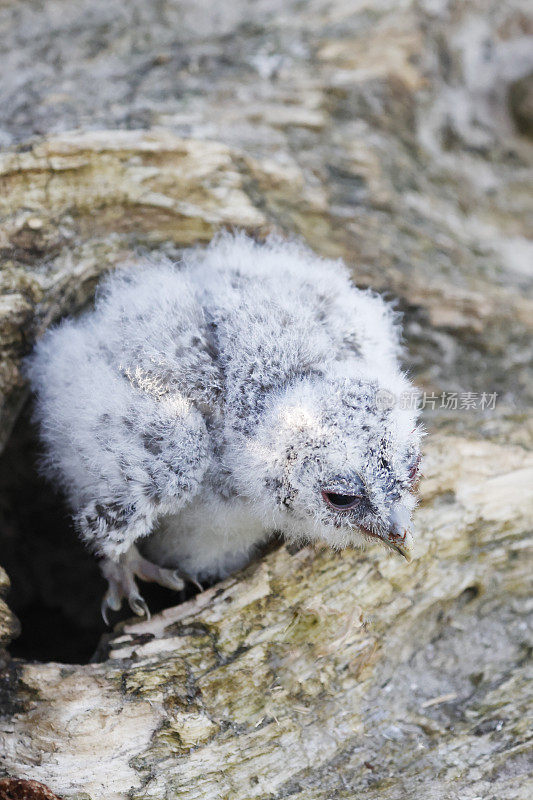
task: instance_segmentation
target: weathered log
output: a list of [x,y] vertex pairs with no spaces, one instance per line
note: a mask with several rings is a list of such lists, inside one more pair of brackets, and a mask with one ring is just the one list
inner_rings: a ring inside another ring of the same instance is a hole
[[19,407],[23,383],[19,370],[20,358],[33,338],[64,313],[78,310],[91,298],[98,277],[127,255],[133,237],[136,245],[152,246],[170,239],[182,245],[207,240],[222,226],[253,228],[266,225],[266,217],[252,205],[244,186],[251,177],[248,159],[220,144],[182,140],[172,135],[125,131],[67,135],[38,144],[23,152],[9,152],[0,157],[0,210],[5,257],[0,286],[4,293],[1,309],[0,342],[3,351],[0,443],[4,443]]
[[418,797],[424,784],[433,797],[471,797],[527,798],[529,673],[526,619],[532,562],[526,535],[533,508],[525,499],[533,479],[533,458],[520,447],[434,435],[425,460],[422,504],[417,516],[421,558],[409,566],[375,548],[367,553],[302,550],[292,556],[282,547],[242,573],[147,621],[127,623],[111,637],[105,662],[80,667],[57,664],[14,664],[9,692],[19,706],[1,725],[4,767],[12,774],[30,775],[63,797],[117,798],[314,797]]
[[0,566],[0,646],[8,644],[11,639],[17,636],[20,632],[19,622],[10,610],[4,598],[8,593],[10,586],[9,578],[4,569]]
[[[260,236],[272,228],[302,238],[318,252],[347,260],[357,282],[397,294],[405,317],[408,364],[423,391],[498,392],[494,411],[428,408],[422,503],[417,512],[418,558],[409,566],[375,548],[365,553],[305,549],[292,554],[282,545],[243,572],[146,621],[123,622],[98,648],[98,660],[86,665],[43,663],[2,655],[0,677],[0,775],[41,781],[63,798],[302,799],[494,798],[524,800],[533,794],[529,727],[531,522],[531,415],[524,410],[533,385],[526,367],[532,324],[527,186],[531,178],[532,148],[527,133],[527,19],[523,3],[383,3],[284,3],[278,13],[235,1],[210,16],[200,4],[131,2],[136,12],[125,26],[121,0],[110,0],[95,14],[92,0],[40,4],[5,2],[0,11],[0,42],[13,68],[7,71],[6,125],[0,136],[9,146],[0,158],[0,287],[0,445],[5,445],[26,393],[20,360],[48,324],[89,304],[99,275],[140,252],[159,251],[178,258],[181,247],[208,240],[222,225],[244,227]],[[17,634],[17,622],[4,602],[8,581],[0,568],[0,643]],[[0,529],[0,546],[18,533]],[[8,498],[0,484],[0,522]],[[95,73],[99,91],[89,90]]]

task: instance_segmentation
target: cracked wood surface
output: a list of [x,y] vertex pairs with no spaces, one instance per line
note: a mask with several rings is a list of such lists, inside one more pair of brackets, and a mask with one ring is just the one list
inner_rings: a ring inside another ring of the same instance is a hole
[[[525,800],[533,794],[531,735],[531,418],[530,338],[532,325],[530,196],[532,153],[527,95],[531,84],[530,21],[526,2],[348,2],[344,0],[254,4],[239,1],[213,8],[183,0],[152,4],[132,0],[127,25],[120,0],[5,2],[0,10],[0,43],[9,63],[3,80],[0,170],[0,444],[5,445],[26,394],[20,360],[47,325],[90,304],[99,275],[137,254],[156,250],[175,258],[191,242],[205,242],[223,225],[244,227],[260,236],[271,228],[301,237],[318,252],[347,260],[357,282],[397,295],[404,315],[409,368],[423,391],[499,392],[494,412],[429,409],[421,507],[417,510],[418,559],[409,566],[375,548],[364,553],[277,549],[240,574],[146,621],[124,622],[99,646],[99,661],[86,665],[34,663],[2,655],[0,678],[0,774],[41,781],[67,800],[176,798],[249,800],[348,798],[450,800]],[[0,568],[0,634],[4,643],[17,634],[17,622],[4,602],[9,580]]]
[[533,509],[524,499],[533,479],[533,457],[521,447],[436,434],[427,449],[421,506],[417,514],[419,559],[409,566],[375,548],[364,554],[354,551],[338,554],[305,548],[291,556],[283,546],[238,575],[147,621],[123,623],[107,644],[106,661],[85,666],[18,664],[11,690],[21,703],[20,711],[0,725],[6,768],[16,774],[26,771],[64,797],[119,798],[285,798],[419,797],[457,797],[526,798],[533,787],[528,772],[529,745],[528,718],[531,673],[527,637],[528,585],[533,565],[525,534]]

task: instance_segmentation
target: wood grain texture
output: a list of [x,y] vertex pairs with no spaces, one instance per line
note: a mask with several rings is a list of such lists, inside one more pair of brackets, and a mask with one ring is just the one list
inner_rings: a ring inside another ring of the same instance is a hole
[[462,796],[526,797],[528,746],[528,675],[526,619],[532,561],[526,533],[533,508],[523,500],[533,476],[533,459],[521,447],[436,435],[427,450],[421,507],[417,515],[420,558],[409,566],[375,548],[366,553],[304,549],[291,556],[283,546],[241,574],[150,620],[124,624],[110,639],[106,661],[85,666],[19,664],[16,693],[24,707],[0,727],[5,766],[13,775],[31,766],[32,776],[65,797],[118,798],[353,797],[364,793],[369,798],[419,796],[421,782],[429,782],[429,797],[448,797],[450,782]]
[[[528,405],[533,389],[528,363],[532,322],[530,186],[533,157],[527,122],[517,127],[514,87],[530,70],[525,42],[531,26],[526,2],[349,3],[343,0],[210,6],[179,0],[151,4],[132,0],[127,25],[121,0],[1,4],[0,43],[7,58],[0,163],[0,445],[6,442],[26,393],[20,361],[47,325],[90,304],[100,274],[151,250],[178,258],[182,247],[207,240],[223,225],[300,236],[320,254],[345,258],[357,282],[396,295],[405,316],[407,366],[425,392],[498,392],[496,409],[489,413],[428,407],[422,501],[417,513],[418,558],[409,566],[375,548],[363,553],[305,549],[291,555],[283,545],[239,574],[150,620],[122,623],[99,648],[99,661],[86,665],[35,663],[2,655],[0,674],[0,775],[40,781],[65,800],[216,800],[342,800],[346,799],[525,800],[533,794],[531,735],[531,505],[533,425]],[[0,569],[0,634],[4,644],[17,633],[17,623],[5,604],[8,580]]]

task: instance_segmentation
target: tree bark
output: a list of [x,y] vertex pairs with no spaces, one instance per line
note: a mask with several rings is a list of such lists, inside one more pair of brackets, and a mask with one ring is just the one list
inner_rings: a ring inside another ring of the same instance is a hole
[[533,459],[521,446],[496,444],[447,435],[433,435],[426,455],[421,507],[417,516],[420,558],[409,566],[373,547],[368,553],[304,549],[291,556],[283,546],[236,576],[147,621],[128,622],[116,630],[106,646],[105,661],[84,666],[16,663],[10,668],[8,694],[16,708],[2,723],[3,761],[7,772],[41,781],[63,797],[118,798],[312,797],[420,797],[425,783],[433,797],[528,797],[528,687],[526,624],[531,569],[526,532],[533,508],[524,501],[533,480]]
[[[222,226],[243,227],[260,238],[270,230],[301,237],[320,254],[345,258],[357,283],[395,294],[404,313],[407,366],[426,395],[426,442],[420,506],[416,513],[418,557],[410,566],[376,548],[338,553],[309,547],[292,554],[281,544],[241,573],[147,620],[123,622],[101,642],[92,664],[39,663],[2,653],[0,679],[0,776],[37,780],[68,800],[175,798],[292,800],[432,798],[526,800],[533,792],[530,738],[531,617],[530,610],[532,479],[531,375],[525,367],[530,348],[532,313],[527,186],[533,161],[528,122],[525,4],[488,2],[399,4],[289,3],[278,9],[223,3],[224,13],[182,2],[130,4],[136,12],[125,26],[120,0],[92,12],[93,3],[51,0],[38,8],[28,2],[2,5],[0,39],[10,60],[4,152],[0,157],[0,288],[0,446],[6,445],[27,393],[20,361],[48,325],[89,305],[101,274],[150,251],[178,258],[182,247],[208,241]],[[20,627],[6,603],[8,577],[0,567],[0,642],[7,646]],[[6,554],[18,531],[5,523],[0,539]],[[497,393],[495,408],[482,409],[481,394]],[[0,520],[9,498],[0,484]],[[441,401],[456,391],[457,407]],[[475,393],[475,408],[468,409],[467,392]]]

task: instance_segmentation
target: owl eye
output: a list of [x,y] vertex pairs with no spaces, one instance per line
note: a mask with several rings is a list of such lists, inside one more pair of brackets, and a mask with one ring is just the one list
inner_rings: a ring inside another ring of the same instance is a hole
[[322,491],[323,500],[332,508],[339,511],[345,511],[353,508],[358,505],[362,499],[362,495],[354,494],[355,495],[340,494],[332,492]]

